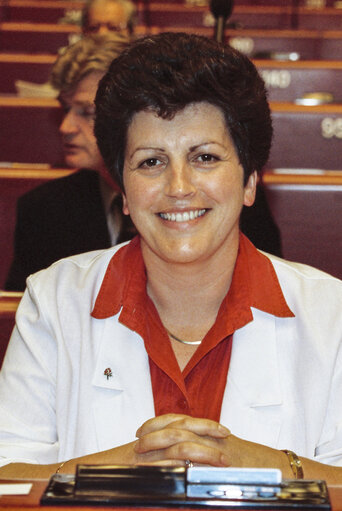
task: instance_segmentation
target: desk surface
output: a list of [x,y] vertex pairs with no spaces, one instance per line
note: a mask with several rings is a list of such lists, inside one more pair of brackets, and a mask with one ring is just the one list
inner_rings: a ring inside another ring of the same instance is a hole
[[[32,490],[28,496],[0,496],[0,511],[18,511],[23,508],[38,509],[45,511],[61,509],[67,509],[60,506],[40,506],[39,504],[40,498],[48,482],[47,480],[28,481],[26,480],[23,482],[32,482],[33,484]],[[332,511],[342,511],[342,486],[329,486],[329,492],[332,505]],[[97,511],[108,511],[109,507],[73,506],[71,511],[84,511],[89,509],[93,509]],[[4,480],[0,480],[0,483],[18,482],[22,482],[24,481]],[[153,508],[153,511],[159,511],[162,509],[166,510],[166,508]],[[117,510],[124,511],[130,508],[121,507]],[[133,508],[142,511],[152,508],[140,508]]]

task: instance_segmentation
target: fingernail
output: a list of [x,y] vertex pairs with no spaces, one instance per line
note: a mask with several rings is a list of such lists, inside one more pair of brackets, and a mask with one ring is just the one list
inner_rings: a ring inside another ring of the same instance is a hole
[[223,435],[227,436],[231,434],[230,430],[224,426],[220,424],[219,423],[219,427],[218,428],[220,433]]
[[140,438],[138,437],[140,437],[140,432],[141,428],[139,428],[136,432],[136,437]]

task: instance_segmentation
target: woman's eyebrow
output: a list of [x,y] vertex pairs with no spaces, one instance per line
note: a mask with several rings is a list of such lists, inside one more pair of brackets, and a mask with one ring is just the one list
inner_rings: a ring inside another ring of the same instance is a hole
[[203,146],[211,145],[213,144],[218,145],[222,147],[224,147],[225,146],[221,143],[217,141],[205,141],[203,142],[190,147],[190,151],[194,151],[199,148]]
[[151,146],[141,146],[143,147],[138,147],[135,149],[134,150],[130,156],[131,157],[133,157],[136,152],[148,150],[154,150],[159,151],[164,153],[165,151],[165,149],[157,147]]

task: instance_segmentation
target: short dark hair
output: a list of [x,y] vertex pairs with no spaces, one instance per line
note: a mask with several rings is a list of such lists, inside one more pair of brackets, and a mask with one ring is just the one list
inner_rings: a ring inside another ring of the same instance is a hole
[[113,61],[107,73],[101,80],[95,101],[96,106],[95,133],[100,151],[108,169],[123,187],[123,170],[127,131],[134,114],[143,110],[154,110],[160,117],[170,119],[179,111],[193,102],[207,102],[221,109],[244,171],[245,184],[253,170],[260,172],[268,159],[272,137],[272,122],[264,83],[252,62],[244,55],[232,48],[198,35],[179,33],[162,33],[155,36],[148,36],[138,40],[132,44],[117,58]]

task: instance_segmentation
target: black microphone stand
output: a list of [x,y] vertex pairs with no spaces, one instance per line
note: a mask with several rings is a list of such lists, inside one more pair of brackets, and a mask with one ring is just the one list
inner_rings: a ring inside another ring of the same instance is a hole
[[226,24],[227,19],[229,18],[232,13],[233,9],[233,4],[234,4],[233,0],[210,0],[210,9],[216,20],[214,37],[216,41],[220,43],[224,42],[224,32]]

